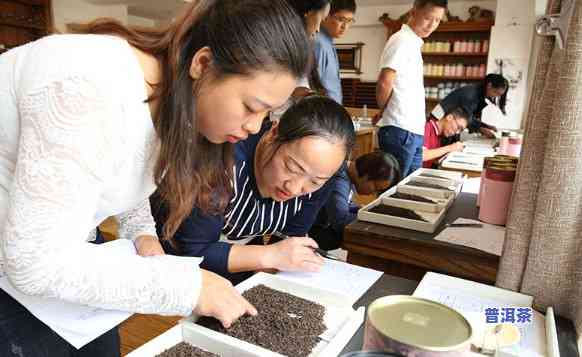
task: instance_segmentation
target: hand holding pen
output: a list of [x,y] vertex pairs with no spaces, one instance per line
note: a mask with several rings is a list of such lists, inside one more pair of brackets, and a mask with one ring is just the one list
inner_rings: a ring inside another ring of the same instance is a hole
[[274,236],[283,239],[279,242],[266,246],[267,254],[265,258],[267,262],[266,266],[282,271],[297,271],[316,272],[320,270],[324,262],[323,258],[314,250],[319,249],[317,244],[313,239],[306,237],[289,237],[279,233],[274,234]]

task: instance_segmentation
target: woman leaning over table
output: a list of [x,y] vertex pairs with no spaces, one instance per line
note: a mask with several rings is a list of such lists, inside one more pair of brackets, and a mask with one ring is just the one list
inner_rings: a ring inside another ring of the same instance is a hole
[[[226,327],[243,314],[257,312],[225,279],[174,257],[145,258],[141,256],[119,258],[106,247],[89,244],[92,229],[108,216],[123,215],[121,233],[133,241],[141,254],[156,252],[159,245],[147,198],[157,188],[169,204],[169,219],[164,232],[170,237],[195,205],[210,213],[223,210],[230,196],[230,177],[226,169],[232,166],[232,144],[257,132],[267,111],[284,103],[307,68],[309,47],[303,24],[283,0],[200,0],[188,6],[182,16],[163,30],[131,30],[113,21],[101,20],[90,24],[83,35],[53,35],[0,55],[0,252],[0,267],[15,288],[24,294],[110,309],[153,314],[176,315],[200,314],[218,317]],[[0,356],[119,356],[119,339],[116,329],[77,351],[4,292],[0,291]]]
[[[324,261],[314,250],[318,244],[310,238],[306,237],[320,209],[328,199],[330,191],[329,182],[347,158],[355,142],[355,134],[352,121],[347,111],[332,99],[322,96],[309,96],[300,100],[286,111],[279,122],[266,121],[260,132],[235,145],[235,159],[233,167],[233,192],[225,213],[213,215],[205,214],[195,207],[174,235],[172,244],[167,239],[164,243],[165,250],[176,255],[204,257],[201,266],[237,282],[249,275],[245,272],[265,270],[296,271],[318,271]],[[160,234],[167,221],[166,204],[155,194],[151,199],[153,212]],[[273,235],[268,245],[263,245],[263,236],[280,232],[290,237],[280,241]]]

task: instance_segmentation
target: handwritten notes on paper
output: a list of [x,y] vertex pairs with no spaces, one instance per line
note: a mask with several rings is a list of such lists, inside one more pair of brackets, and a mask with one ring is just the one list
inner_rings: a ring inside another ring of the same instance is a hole
[[475,220],[459,218],[452,223],[454,224],[477,223],[484,225],[481,227],[450,227],[445,229],[437,236],[434,238],[437,240],[478,249],[494,255],[501,256],[506,232],[505,227],[488,224]]
[[342,294],[350,299],[350,304],[354,304],[380,277],[383,273],[379,271],[357,266],[343,262],[326,259],[325,263],[320,272],[315,273],[297,272],[280,272],[276,276],[299,283]]

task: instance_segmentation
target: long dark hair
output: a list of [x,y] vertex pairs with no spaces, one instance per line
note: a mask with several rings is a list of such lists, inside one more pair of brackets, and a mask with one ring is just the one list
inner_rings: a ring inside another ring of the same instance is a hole
[[125,38],[131,45],[155,57],[160,63],[162,71],[162,80],[154,85],[153,95],[147,101],[159,100],[158,110],[153,115],[154,124],[161,145],[155,168],[154,177],[160,195],[169,208],[169,216],[164,227],[164,237],[169,240],[195,205],[207,213],[216,214],[223,212],[231,195],[232,144],[213,144],[201,135],[195,113],[196,97],[201,80],[194,81],[188,73],[194,54],[207,45],[213,54],[212,77],[218,80],[231,75],[251,75],[257,71],[285,71],[297,78],[304,76],[307,70],[310,50],[303,23],[284,0],[197,0],[188,5],[180,16],[165,28],[153,29],[128,28],[113,20],[107,19],[98,20],[88,25],[85,32],[97,34],[111,34]]
[[490,84],[493,88],[500,89],[504,89],[504,93],[498,98],[489,98],[494,104],[498,106],[504,115],[506,114],[506,109],[507,95],[509,87],[509,83],[506,78],[499,74],[488,74],[485,78],[483,85],[483,92],[485,97],[486,95],[487,85]]
[[[306,23],[305,16],[311,11],[318,11],[322,9],[330,3],[330,0],[286,0],[289,4],[303,21],[306,27]],[[327,92],[321,81],[315,61],[313,51],[311,53],[311,68],[307,74],[310,87],[320,95],[326,95]]]
[[311,11],[317,11],[322,9],[329,4],[330,4],[330,0],[286,0],[289,4],[303,20],[306,14]]
[[320,137],[332,141],[341,140],[345,152],[345,159],[348,159],[355,142],[355,133],[352,120],[349,114],[344,107],[328,97],[317,95],[311,95],[303,98],[287,110],[280,119],[275,140],[275,144],[280,145],[311,136]]

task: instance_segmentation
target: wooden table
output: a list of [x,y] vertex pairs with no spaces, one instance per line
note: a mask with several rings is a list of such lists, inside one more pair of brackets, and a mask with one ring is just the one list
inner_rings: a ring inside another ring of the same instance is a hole
[[356,131],[356,141],[351,154],[351,158],[355,159],[364,154],[372,152],[374,149],[375,137],[376,133],[374,127],[366,127],[360,129]]
[[[369,306],[375,299],[389,295],[411,295],[414,291],[418,283],[414,281],[385,274],[353,305],[356,308],[362,306]],[[560,353],[561,357],[579,357],[579,353],[576,342],[576,331],[571,321],[557,316],[557,328]],[[343,350],[340,356],[349,352],[361,350],[363,343],[364,327],[362,325]]]
[[432,234],[357,220],[346,227],[344,237],[343,248],[348,251],[348,262],[358,265],[368,267],[394,275],[419,281],[426,271],[433,271],[491,284],[495,282],[500,257],[479,250],[440,241],[434,239],[444,228],[445,223],[451,222],[460,217],[474,219],[478,217],[478,210],[475,205],[476,201],[476,194],[461,192],[438,229]]

